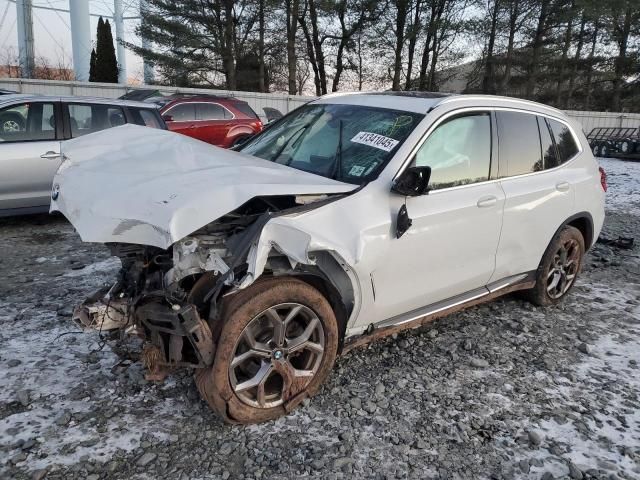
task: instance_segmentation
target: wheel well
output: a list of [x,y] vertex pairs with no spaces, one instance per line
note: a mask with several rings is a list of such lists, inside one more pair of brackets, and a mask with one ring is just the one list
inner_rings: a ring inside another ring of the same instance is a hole
[[582,214],[579,214],[570,218],[564,225],[568,225],[577,228],[581,233],[583,237],[585,244],[585,249],[588,250],[592,246],[593,240],[593,224],[590,215],[586,213]]
[[296,274],[292,271],[294,277],[301,280],[315,288],[326,298],[335,314],[338,325],[339,336],[338,341],[338,353],[342,352],[348,317],[348,313],[339,291],[328,279],[320,275],[309,273]]

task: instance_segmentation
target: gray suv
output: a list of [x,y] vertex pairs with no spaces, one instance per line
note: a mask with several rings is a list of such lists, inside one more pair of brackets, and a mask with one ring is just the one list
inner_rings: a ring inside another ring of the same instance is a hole
[[3,95],[0,99],[0,216],[45,212],[49,210],[52,179],[62,160],[60,153],[61,142],[91,133],[128,123],[163,129],[167,128],[155,105],[140,102],[83,97],[62,97],[26,95]]

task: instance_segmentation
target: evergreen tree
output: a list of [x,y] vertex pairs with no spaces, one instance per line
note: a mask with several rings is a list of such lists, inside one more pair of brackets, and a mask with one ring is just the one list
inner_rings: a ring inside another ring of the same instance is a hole
[[106,22],[100,17],[98,22],[97,33],[97,38],[94,63],[94,75],[90,77],[91,81],[97,82],[114,83],[118,83],[118,68],[111,30],[110,24],[108,20]]
[[95,48],[91,50],[90,63],[89,81],[92,82],[96,82],[96,52]]

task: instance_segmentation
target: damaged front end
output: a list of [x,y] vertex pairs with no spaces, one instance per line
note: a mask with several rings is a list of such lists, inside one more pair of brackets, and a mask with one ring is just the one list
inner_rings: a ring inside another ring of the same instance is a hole
[[[257,275],[255,271],[250,271],[250,251],[255,249],[264,226],[274,216],[308,209],[324,203],[334,197],[325,196],[302,196],[259,197],[180,240],[167,249],[152,246],[118,243],[107,244],[113,255],[119,257],[122,266],[115,284],[94,294],[75,310],[73,319],[83,327],[104,331],[118,329],[137,335],[145,341],[141,359],[149,371],[147,379],[162,380],[169,371],[178,367],[204,368],[214,363],[216,323],[223,308],[224,297],[252,283]],[[264,271],[272,275],[275,270],[291,268],[291,260],[274,249]]]
[[[54,177],[51,210],[63,213],[84,241],[106,244],[121,261],[121,268],[115,284],[89,298],[76,310],[74,317],[82,326],[99,330],[118,329],[140,336],[144,342],[142,359],[153,373],[182,366],[203,368],[213,363],[218,322],[223,313],[225,298],[250,285],[261,275],[291,272],[300,262],[311,269],[315,261],[309,258],[311,236],[295,228],[296,212],[315,208],[356,190],[356,186],[241,153],[220,149],[175,133],[131,125],[125,125],[64,142],[62,149],[63,161]],[[344,272],[329,259],[327,271],[350,289],[350,282],[343,279]],[[288,230],[271,224],[276,220],[292,225]],[[326,259],[321,254],[317,259],[318,265]]]

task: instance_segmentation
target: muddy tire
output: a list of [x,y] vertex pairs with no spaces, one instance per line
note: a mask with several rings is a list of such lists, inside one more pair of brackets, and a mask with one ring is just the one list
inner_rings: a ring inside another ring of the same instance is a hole
[[534,288],[525,292],[526,298],[533,303],[540,306],[552,305],[558,303],[566,296],[573,286],[582,266],[582,262],[585,250],[584,238],[579,230],[571,226],[564,226],[553,238],[546,251],[536,273],[536,284]]
[[228,422],[245,424],[264,422],[287,414],[306,398],[315,394],[333,367],[338,347],[338,325],[333,311],[325,297],[316,289],[304,282],[290,277],[263,279],[231,297],[225,303],[218,322],[212,328],[217,345],[214,363],[211,367],[196,371],[195,380],[203,399]]

